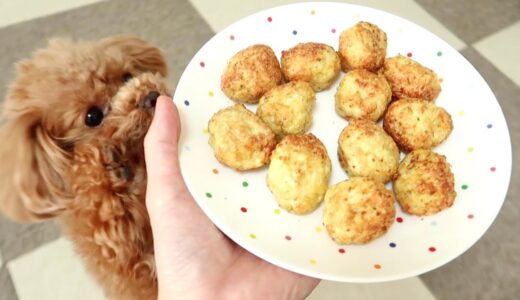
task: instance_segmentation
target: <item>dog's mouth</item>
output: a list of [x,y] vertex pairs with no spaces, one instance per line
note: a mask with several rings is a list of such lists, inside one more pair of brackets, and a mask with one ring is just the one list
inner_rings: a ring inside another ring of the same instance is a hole
[[129,142],[138,140],[142,141],[151,123],[155,111],[155,107],[158,97],[162,95],[169,95],[168,90],[161,75],[147,74],[143,74],[132,79],[121,87],[110,103],[110,112],[104,124],[111,133],[111,138],[119,140],[128,140]]

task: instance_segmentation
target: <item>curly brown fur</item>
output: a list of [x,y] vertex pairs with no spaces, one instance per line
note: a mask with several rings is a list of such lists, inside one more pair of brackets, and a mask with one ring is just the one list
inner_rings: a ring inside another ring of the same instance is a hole
[[[155,299],[157,294],[152,235],[145,203],[146,175],[143,151],[143,140],[152,118],[153,108],[144,98],[152,91],[168,95],[164,81],[167,71],[165,61],[159,49],[138,38],[128,37],[115,37],[93,42],[74,42],[66,40],[51,40],[47,48],[38,51],[29,59],[21,61],[18,65],[18,76],[11,84],[4,104],[0,137],[4,142],[0,147],[0,158],[3,163],[0,173],[0,209],[8,216],[18,221],[31,222],[58,217],[65,233],[72,240],[79,255],[83,258],[88,269],[104,289],[107,297],[119,299]],[[97,107],[105,113],[102,123],[95,127],[85,126],[85,115],[91,107]]]

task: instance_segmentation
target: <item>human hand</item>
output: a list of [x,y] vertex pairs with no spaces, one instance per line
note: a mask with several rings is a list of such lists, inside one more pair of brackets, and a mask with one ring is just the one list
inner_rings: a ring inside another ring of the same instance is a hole
[[154,240],[156,266],[159,288],[159,299],[304,299],[320,281],[284,270],[258,258],[234,243],[218,230],[197,205],[187,188],[181,174],[178,157],[178,141],[180,133],[180,123],[177,109],[170,98],[161,95],[157,102],[153,121],[145,139],[145,156],[148,178],[146,204],[150,217]]

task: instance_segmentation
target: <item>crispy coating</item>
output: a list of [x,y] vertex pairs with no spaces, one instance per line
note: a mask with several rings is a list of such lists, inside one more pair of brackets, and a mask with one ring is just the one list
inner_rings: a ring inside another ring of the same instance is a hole
[[421,149],[410,152],[403,160],[400,165],[393,182],[393,188],[398,201],[403,211],[410,214],[419,215],[431,215],[452,206],[456,197],[456,193],[454,189],[454,176],[446,159],[445,156],[435,153],[430,150]]
[[438,145],[444,141],[450,134],[453,128],[452,119],[448,112],[442,108],[430,102],[424,100],[408,98],[396,101],[390,104],[384,117],[384,121],[383,125],[385,130],[394,140],[402,151],[408,152],[417,149],[429,149]]
[[353,69],[364,69],[375,72],[382,67],[385,59],[387,46],[387,37],[385,32],[375,25],[367,22],[359,22],[354,26],[347,29],[342,32],[339,39],[339,54],[342,69],[346,72]]
[[306,214],[316,209],[322,201],[324,195],[327,189],[329,180],[331,173],[331,162],[324,146],[320,140],[310,133],[298,135],[288,135],[284,137],[273,152],[267,176],[267,184],[280,206],[291,213],[298,214]]
[[310,126],[312,118],[312,111],[315,100],[315,93],[308,83],[304,81],[293,81],[274,88],[262,96],[259,103],[256,114],[280,137],[289,134],[297,134],[304,133]]
[[397,170],[399,162],[399,149],[391,137],[386,134],[382,128],[372,121],[360,119],[362,120],[352,120],[346,128],[341,133],[338,142],[338,155],[341,166],[347,172],[350,177],[370,177],[380,182],[385,183],[390,180]]
[[272,49],[268,46],[259,44],[251,46],[236,53],[230,60],[221,78],[221,88],[225,95],[237,102],[250,103],[257,103],[263,94],[274,87],[282,83],[283,77],[279,63]]
[[441,90],[440,80],[439,79],[434,71],[407,57],[400,55],[385,60],[383,72],[387,80],[391,86],[394,99],[409,98],[417,98],[432,101],[437,98]]
[[383,75],[377,74],[361,69],[349,71],[342,79],[335,95],[335,104],[336,112],[342,117],[348,119],[368,119],[376,122],[383,114],[388,104],[392,98],[392,94],[390,86]]
[[219,111],[214,115],[209,122],[208,129],[210,135],[209,142],[214,151],[217,160],[223,164],[240,171],[257,168],[267,164],[269,161],[271,153],[276,145],[276,139],[275,135],[269,127],[259,118],[254,114],[248,110],[241,104],[236,104]]
[[396,213],[395,202],[392,192],[386,189],[383,184],[367,177],[355,177],[339,183],[329,188],[325,194],[324,224],[330,237],[336,242],[340,244],[365,244],[372,240],[385,234],[392,224]]
[[281,61],[282,71],[287,81],[301,80],[309,82],[314,91],[320,91],[329,88],[339,74],[340,68],[340,61],[338,56],[334,49],[329,45],[318,43],[301,43],[296,46],[288,50],[283,52]]

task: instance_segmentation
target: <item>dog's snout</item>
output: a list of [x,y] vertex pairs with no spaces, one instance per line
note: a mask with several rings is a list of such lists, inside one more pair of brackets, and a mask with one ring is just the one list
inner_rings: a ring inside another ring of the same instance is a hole
[[160,93],[156,91],[150,91],[144,98],[143,100],[144,108],[151,108],[155,107],[157,99],[160,95]]

